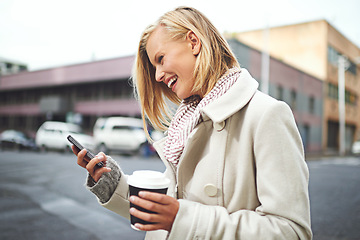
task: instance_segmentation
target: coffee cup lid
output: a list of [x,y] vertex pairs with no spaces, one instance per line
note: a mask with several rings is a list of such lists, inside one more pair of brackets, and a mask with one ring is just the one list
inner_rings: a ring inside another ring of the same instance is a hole
[[166,178],[164,174],[160,172],[148,170],[140,170],[138,171],[134,171],[133,174],[128,177],[127,183],[135,187],[151,189],[156,189],[167,188],[170,183],[170,179]]

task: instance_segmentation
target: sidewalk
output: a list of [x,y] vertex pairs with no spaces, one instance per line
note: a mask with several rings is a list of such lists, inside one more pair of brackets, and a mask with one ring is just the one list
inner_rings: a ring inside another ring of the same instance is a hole
[[359,155],[355,155],[350,153],[346,154],[343,156],[341,156],[337,153],[325,153],[327,154],[321,153],[313,153],[309,154],[305,154],[305,157],[306,161],[311,161],[324,160],[337,159],[341,158],[344,159],[349,158],[354,159],[359,158],[360,160],[360,156]]

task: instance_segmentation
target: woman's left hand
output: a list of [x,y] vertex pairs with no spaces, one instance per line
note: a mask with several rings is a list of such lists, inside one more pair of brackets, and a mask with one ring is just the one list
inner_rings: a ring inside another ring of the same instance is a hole
[[153,192],[141,191],[139,193],[139,197],[135,196],[131,196],[129,200],[134,204],[147,210],[149,210],[156,213],[150,213],[142,212],[134,208],[130,208],[130,214],[143,220],[155,223],[143,225],[138,223],[134,225],[139,229],[145,231],[150,231],[162,229],[170,232],[177,213],[179,209],[179,202],[174,198],[167,195]]

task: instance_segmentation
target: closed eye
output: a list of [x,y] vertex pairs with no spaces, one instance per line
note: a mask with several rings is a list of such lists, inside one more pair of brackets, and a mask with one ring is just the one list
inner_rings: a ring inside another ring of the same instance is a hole
[[165,57],[161,56],[158,58],[158,63],[161,64],[162,64],[163,58]]

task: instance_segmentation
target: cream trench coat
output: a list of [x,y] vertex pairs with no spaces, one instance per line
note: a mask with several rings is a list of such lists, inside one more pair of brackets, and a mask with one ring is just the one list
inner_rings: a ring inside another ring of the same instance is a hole
[[[204,108],[201,114],[204,121],[197,126],[190,135],[176,170],[163,156],[164,139],[153,144],[167,168],[166,173],[172,183],[168,191],[168,195],[179,198],[180,207],[170,233],[160,231],[147,232],[146,239],[225,239],[247,239],[252,240],[267,239],[312,239],[310,223],[310,210],[308,190],[308,169],[304,159],[302,143],[293,115],[288,105],[258,91],[258,83],[251,76],[246,69],[242,69],[239,79],[224,95]],[[103,206],[129,219],[129,210],[127,176],[123,174],[115,191],[110,200]]]

